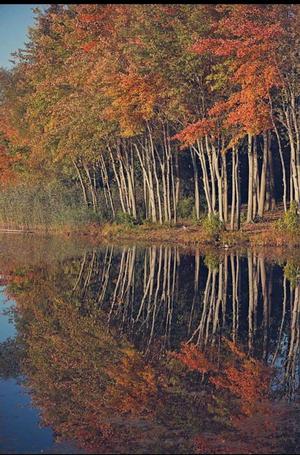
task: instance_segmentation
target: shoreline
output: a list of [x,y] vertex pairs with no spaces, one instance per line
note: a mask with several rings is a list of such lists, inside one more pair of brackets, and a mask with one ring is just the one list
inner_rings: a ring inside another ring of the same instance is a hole
[[220,256],[239,253],[245,256],[249,254],[261,255],[266,259],[271,262],[284,264],[290,262],[300,267],[300,235],[290,235],[286,233],[279,233],[275,231],[274,225],[270,224],[264,230],[257,233],[260,223],[255,224],[257,225],[245,226],[239,231],[232,232],[228,231],[222,232],[218,240],[210,238],[205,234],[201,226],[190,225],[183,229],[181,225],[175,227],[140,225],[132,227],[126,227],[122,225],[107,224],[103,225],[86,225],[76,229],[69,226],[53,229],[42,229],[41,227],[26,229],[3,229],[0,225],[0,232],[4,235],[17,234],[18,239],[21,239],[22,235],[33,240],[37,239],[56,237],[67,244],[68,240],[82,247],[98,248],[102,246],[137,247],[137,248],[162,247],[178,248],[181,253],[192,254],[196,253]]
[[185,223],[179,223],[175,226],[157,225],[146,224],[133,226],[118,225],[113,223],[107,223],[102,225],[94,224],[89,224],[79,227],[65,226],[45,228],[44,226],[37,226],[28,228],[15,226],[11,228],[0,226],[0,233],[9,234],[55,235],[85,237],[93,242],[110,241],[127,241],[141,243],[160,243],[174,245],[180,245],[189,247],[208,246],[216,248],[227,249],[241,247],[248,247],[300,248],[300,234],[291,234],[287,232],[280,232],[276,230],[273,223],[255,223],[243,226],[239,231],[233,231],[225,230],[215,235],[211,235],[205,232],[202,226]]

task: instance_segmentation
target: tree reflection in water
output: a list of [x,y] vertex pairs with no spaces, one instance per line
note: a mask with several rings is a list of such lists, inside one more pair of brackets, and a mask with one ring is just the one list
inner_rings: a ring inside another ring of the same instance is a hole
[[86,252],[79,258],[60,260],[52,267],[32,265],[10,273],[7,291],[17,302],[16,321],[19,341],[26,352],[22,365],[34,402],[41,410],[43,422],[52,426],[58,438],[74,439],[88,451],[123,453],[190,453],[297,453],[299,446],[299,301],[300,282],[286,274],[281,266],[266,261],[262,254],[209,253],[203,256],[198,249],[192,254],[183,254],[175,247],[152,246],[147,248],[107,246],[103,249]]

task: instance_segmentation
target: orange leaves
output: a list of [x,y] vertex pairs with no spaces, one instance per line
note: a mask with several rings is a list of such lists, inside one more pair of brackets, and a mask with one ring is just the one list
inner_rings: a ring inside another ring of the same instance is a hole
[[232,341],[226,338],[223,338],[222,341],[223,341],[225,345],[227,345],[230,350],[237,358],[244,359],[246,358],[246,354],[239,349],[238,350],[237,344]]
[[116,365],[105,370],[106,372],[113,381],[112,385],[108,387],[105,396],[121,414],[140,415],[146,415],[151,414],[155,411],[153,406],[156,401],[157,387],[156,379],[153,369],[148,365],[146,365],[140,354],[132,349],[128,349],[124,351],[124,355]]
[[5,148],[4,146],[0,146],[0,185],[6,185],[11,182],[14,181],[17,176],[14,170],[14,165],[18,162],[19,158],[18,156],[11,156]]
[[116,76],[110,79],[106,90],[108,95],[112,99],[111,106],[107,108],[105,112],[108,118],[114,120],[119,120],[123,136],[132,136],[143,127],[143,122],[150,119],[152,117],[155,104],[158,98],[158,88],[159,78],[154,76],[141,76],[133,71],[128,73]]
[[190,344],[182,344],[181,349],[179,353],[172,353],[172,356],[178,360],[190,370],[197,371],[203,374],[207,374],[208,379],[210,384],[214,386],[216,392],[223,394],[226,390],[230,395],[238,400],[238,411],[237,415],[251,415],[256,410],[259,403],[267,397],[270,377],[270,371],[260,362],[254,359],[246,357],[246,354],[239,350],[235,343],[223,338],[222,355],[218,365],[207,358],[207,354],[201,351],[196,345]]
[[280,16],[276,15],[271,7],[260,5],[233,5],[227,8],[221,8],[222,15],[220,20],[213,25],[211,37],[200,39],[192,48],[198,54],[210,53],[213,57],[221,57],[230,64],[232,76],[230,76],[225,100],[217,103],[217,108],[210,111],[224,118],[224,128],[239,127],[241,131],[257,134],[271,127],[269,100],[269,94],[271,89],[280,87],[281,83],[275,56],[281,39],[285,32],[280,23]]
[[245,101],[244,96],[240,101],[236,108],[228,113],[224,123],[227,127],[234,126],[240,127],[242,131],[250,133],[254,135],[257,134],[263,130],[266,130],[271,127],[271,121],[269,113],[269,106],[262,102],[256,104],[255,101]]
[[212,53],[217,56],[221,56],[226,57],[231,55],[233,51],[238,51],[240,43],[236,40],[225,39],[207,38],[203,38],[196,43],[192,48],[193,51],[199,54],[203,54],[207,52]]
[[93,4],[86,4],[82,5],[76,5],[76,10],[78,19],[76,24],[77,28],[77,33],[79,37],[96,39],[98,43],[104,42],[103,39],[110,39],[111,43],[107,42],[107,47],[115,46],[115,40],[119,34],[119,26],[126,25],[131,15],[131,9],[128,5],[114,4],[107,4],[103,5]]
[[278,68],[270,65],[264,68],[262,76],[262,81],[264,84],[266,88],[266,90],[270,90],[275,84],[278,87],[282,86],[282,83],[279,72],[278,73]]
[[241,412],[245,415],[251,415],[255,409],[258,401],[265,395],[267,388],[267,383],[264,374],[264,368],[254,361],[245,360],[240,367],[238,367],[232,365],[225,368],[222,376],[211,377],[210,382],[218,389],[226,389],[239,399]]
[[210,382],[219,389],[226,389],[233,395],[239,399],[240,407],[240,411],[246,415],[251,415],[255,409],[260,400],[266,397],[268,392],[270,376],[270,371],[260,362],[247,356],[237,348],[236,344],[229,340],[223,339],[224,342],[231,355],[225,362],[224,369],[222,373],[214,377],[210,377]]
[[95,22],[101,18],[101,15],[97,14],[93,14],[83,13],[79,15],[79,20],[84,23],[88,23]]
[[280,18],[270,7],[251,5],[232,5],[216,8],[221,15],[219,20],[215,21],[211,27],[208,37],[202,37],[191,47],[192,51],[200,55],[209,54],[214,65],[212,74],[207,78],[207,83],[213,82],[212,88],[217,95],[215,101],[206,113],[206,117],[188,126],[174,137],[182,142],[183,147],[189,146],[202,137],[209,134],[216,136],[215,125],[220,125],[221,132],[231,135],[230,144],[235,144],[247,133],[255,135],[272,127],[269,102],[270,90],[282,86],[275,56],[284,31],[280,23]]
[[92,50],[96,45],[97,44],[95,40],[91,41],[82,45],[83,50],[86,52],[88,52]]
[[189,146],[196,142],[196,140],[201,138],[208,134],[215,132],[216,123],[214,119],[202,119],[193,124],[188,125],[186,128],[179,133],[175,135],[172,139],[177,139],[183,143],[182,148]]
[[14,116],[14,106],[10,103],[1,103],[0,114],[0,134],[3,134],[4,138],[14,144],[22,144],[26,143],[26,139],[23,138],[16,124],[16,119]]
[[205,373],[215,371],[216,367],[212,363],[208,361],[204,354],[198,349],[196,345],[192,344],[182,343],[181,349],[179,353],[172,353],[172,356],[183,363],[187,367],[191,370],[195,370],[201,373]]

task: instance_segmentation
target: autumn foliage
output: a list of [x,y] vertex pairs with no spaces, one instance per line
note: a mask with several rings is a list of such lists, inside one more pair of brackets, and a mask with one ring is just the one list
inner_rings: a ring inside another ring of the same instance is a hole
[[285,212],[290,202],[300,203],[299,144],[299,7],[295,5],[256,4],[242,5],[173,5],[61,4],[51,5],[42,12],[36,12],[36,22],[30,31],[28,44],[14,55],[15,64],[10,71],[1,70],[0,81],[0,132],[5,142],[5,152],[1,153],[0,174],[5,185],[16,182],[12,167],[23,182],[30,186],[31,179],[62,184],[67,194],[70,187],[75,189],[77,209],[87,210],[92,220],[118,221],[118,212],[135,221],[149,220],[154,223],[176,223],[181,216],[180,207],[186,198],[191,198],[194,206],[189,216],[200,222],[202,212],[210,218],[214,216],[232,230],[241,228],[242,204],[247,206],[247,222],[255,222],[282,200]]

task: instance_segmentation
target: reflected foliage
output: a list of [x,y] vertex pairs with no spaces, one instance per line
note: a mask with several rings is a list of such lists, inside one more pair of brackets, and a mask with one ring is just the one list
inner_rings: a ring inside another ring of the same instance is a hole
[[182,253],[175,247],[152,246],[147,248],[107,246],[54,262],[55,266],[30,263],[6,275],[8,295],[16,301],[15,322],[24,351],[22,369],[34,403],[40,408],[43,424],[51,425],[59,439],[73,439],[85,450],[100,453],[296,453],[300,446],[298,426],[299,410],[299,284],[290,283],[283,267],[267,261],[262,255],[249,252],[239,255],[225,251],[204,256],[198,249],[192,254]]
[[0,343],[0,378],[5,379],[18,377],[21,373],[21,363],[24,356],[23,345],[17,342],[19,341],[15,339],[8,338],[8,339]]

